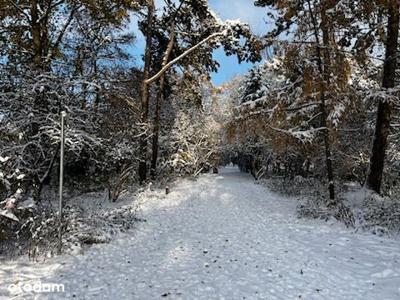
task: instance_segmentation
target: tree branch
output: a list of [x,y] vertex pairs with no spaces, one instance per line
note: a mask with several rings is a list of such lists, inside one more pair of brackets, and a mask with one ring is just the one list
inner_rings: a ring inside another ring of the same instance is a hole
[[32,24],[32,21],[28,14],[17,4],[13,1],[12,0],[8,0],[9,3],[12,3],[10,4],[26,17],[29,24]]
[[164,66],[159,72],[150,78],[146,80],[146,84],[150,84],[157,80],[158,79],[172,66],[179,61],[193,52],[201,46],[206,43],[215,38],[219,36],[225,35],[225,32],[218,32],[213,34],[201,41],[197,44],[187,50]]
[[53,46],[52,45],[52,50],[51,50],[47,59],[49,59],[53,58],[55,49],[57,49],[59,46],[65,33],[72,21],[75,13],[79,7],[80,6],[74,6],[76,7],[72,8],[71,12],[66,22],[60,32]]

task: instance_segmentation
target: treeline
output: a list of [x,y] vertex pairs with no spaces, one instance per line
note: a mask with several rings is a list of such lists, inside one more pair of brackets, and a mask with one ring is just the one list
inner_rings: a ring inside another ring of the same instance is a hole
[[[0,74],[0,198],[3,203],[31,198],[35,201],[41,201],[43,187],[57,181],[61,110],[67,112],[66,163],[66,184],[87,188],[98,185],[108,185],[114,201],[128,182],[146,183],[151,178],[155,180],[181,173],[197,174],[215,164],[217,140],[212,115],[203,108],[208,96],[210,73],[218,69],[218,63],[212,57],[213,50],[222,46],[229,55],[236,55],[240,61],[255,61],[260,59],[261,43],[251,33],[248,25],[235,21],[222,22],[209,8],[207,1],[166,1],[163,7],[155,7],[154,1],[55,1],[51,0],[11,1],[0,1]],[[135,19],[145,38],[143,62],[132,55],[132,49],[137,46],[134,34],[128,30]]]
[[[208,170],[219,163],[221,123],[213,112],[213,88],[209,75],[220,67],[212,55],[214,49],[222,47],[228,55],[236,55],[239,61],[256,61],[261,59],[262,43],[252,35],[249,26],[238,21],[221,21],[204,0],[180,1],[165,0],[162,7],[156,7],[153,0],[123,0],[101,1],[79,0],[46,0],[16,1],[0,0],[0,254],[19,252],[42,246],[42,250],[55,243],[57,214],[54,206],[58,184],[60,141],[60,115],[66,111],[65,186],[65,217],[61,229],[67,233],[62,243],[86,243],[88,237],[93,237],[100,220],[88,220],[84,212],[68,203],[77,194],[108,189],[108,199],[115,202],[128,187],[132,192],[151,181],[161,183],[178,176],[197,175]],[[131,29],[135,21],[146,42],[140,51],[133,50],[141,46]],[[81,236],[80,227],[85,227],[88,231]],[[109,213],[120,214],[117,208]],[[135,56],[136,52],[143,53],[143,57]]]
[[334,207],[342,204],[335,190],[345,181],[356,181],[375,192],[390,195],[398,194],[400,173],[398,120],[399,116],[399,2],[394,0],[382,1],[311,1],[259,1],[254,4],[266,8],[270,23],[276,26],[264,37],[273,54],[263,64],[254,68],[240,80],[235,80],[230,88],[238,91],[233,92],[232,98],[236,106],[226,132],[231,155],[235,156],[243,169],[250,171],[260,179],[272,173],[292,178],[296,176],[322,178],[327,186],[327,203]]

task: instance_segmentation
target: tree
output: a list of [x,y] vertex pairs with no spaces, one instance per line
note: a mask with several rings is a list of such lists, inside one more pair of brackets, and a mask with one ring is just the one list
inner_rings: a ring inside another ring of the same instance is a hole
[[[318,24],[309,0],[307,1],[313,26],[316,45],[318,69],[322,80],[320,80],[320,95],[321,127],[324,127],[323,136],[325,151],[325,155],[328,183],[329,196],[331,202],[335,202],[335,192],[331,150],[330,137],[327,117],[326,96],[326,88],[329,87],[329,83],[331,74],[330,69],[331,65],[330,48],[330,33],[328,27],[327,10],[333,7],[328,1],[322,1],[320,5],[320,15],[321,19],[320,26],[322,33],[322,46],[319,39]],[[321,53],[321,45],[323,48],[323,53]]]
[[[393,108],[393,104],[391,100],[386,98],[379,100],[376,123],[375,134],[370,162],[370,171],[368,175],[367,184],[368,187],[378,193],[380,193],[384,167],[385,155],[388,141],[388,137],[390,130],[391,116]],[[388,16],[387,21],[387,28],[386,41],[385,45],[386,49],[385,59],[383,69],[382,87],[390,94],[390,89],[395,88],[395,81],[398,58],[399,21],[399,2],[395,0],[389,0],[387,3],[387,12]]]
[[75,16],[85,11],[90,16],[92,20],[100,20],[104,23],[112,24],[116,26],[120,25],[127,17],[128,11],[137,9],[138,5],[137,1],[89,1],[51,1],[36,0],[28,1],[17,1],[1,0],[0,6],[8,17],[0,19],[0,25],[2,36],[8,41],[5,43],[8,59],[17,59],[19,62],[28,64],[32,61],[35,68],[43,70],[49,70],[50,66],[50,61],[58,56],[65,36],[76,21]]
[[[322,133],[322,138],[325,151],[326,170],[328,182],[329,197],[332,204],[336,203],[335,198],[334,177],[331,147],[331,131],[328,120],[329,116],[331,112],[329,107],[333,102],[333,95],[332,91],[338,90],[340,86],[340,82],[331,80],[332,74],[336,66],[332,65],[331,52],[337,57],[341,57],[336,38],[340,35],[338,30],[346,24],[337,24],[334,20],[334,16],[340,16],[343,10],[343,7],[338,7],[336,2],[327,0],[321,1],[313,1],[309,0],[301,1],[268,1],[258,0],[255,4],[261,6],[269,6],[279,11],[279,14],[275,21],[276,28],[265,37],[270,40],[272,44],[276,43],[276,39],[280,37],[282,33],[287,31],[296,24],[294,36],[294,40],[286,43],[293,43],[295,47],[302,48],[311,61],[305,65],[303,70],[299,69],[298,72],[305,82],[311,79],[316,81],[318,89],[316,90],[318,97],[320,125],[319,131]],[[310,92],[311,86],[304,85],[306,93]],[[343,67],[336,70],[343,73]],[[310,99],[315,98],[310,95]]]
[[[89,157],[93,158],[100,153],[99,149],[104,142],[99,129],[104,121],[97,114],[105,114],[99,98],[109,101],[114,85],[108,75],[114,71],[110,72],[112,58],[124,59],[120,46],[128,41],[121,33],[130,11],[137,8],[137,1],[38,1],[0,1],[1,6],[7,13],[6,17],[0,19],[1,44],[5,46],[1,48],[0,67],[1,76],[0,85],[0,129],[1,139],[0,156],[8,158],[2,167],[7,171],[8,180],[6,197],[21,188],[25,194],[32,196],[39,201],[43,185],[48,184],[53,174],[52,168],[57,162],[59,128],[57,124],[61,110],[67,110],[69,114],[69,134],[67,138],[67,171],[78,165],[87,172]],[[98,163],[97,168],[101,164],[98,159],[93,159]]]
[[[151,63],[151,53],[153,33],[153,26],[154,14],[155,8],[153,0],[147,0],[147,22],[145,31],[146,41],[144,61],[143,78],[141,92],[141,118],[142,126],[146,126],[144,127],[145,132],[150,129],[147,127],[149,108],[149,84],[148,80],[150,75]],[[139,179],[142,183],[147,179],[147,161],[148,134],[143,134],[140,138],[140,161],[138,171]]]
[[[199,70],[215,70],[216,63],[212,59],[212,51],[222,44],[226,52],[230,54],[237,54],[239,61],[248,60],[259,60],[261,47],[259,42],[251,33],[248,26],[239,22],[231,21],[221,22],[209,8],[207,2],[202,0],[189,2],[183,2],[177,7],[170,1],[164,17],[168,21],[160,22],[167,25],[167,43],[164,51],[161,68],[154,70],[154,75],[150,78],[144,79],[142,94],[142,122],[147,125],[149,105],[148,97],[150,84],[159,80],[159,95],[162,95],[163,91],[165,73],[176,64],[180,64],[186,68],[193,68]],[[147,136],[142,136],[142,162],[139,168],[139,175],[141,182],[147,178]],[[155,170],[157,160],[158,136],[157,131],[159,127],[158,120],[159,109],[155,118],[155,130],[153,138],[153,155],[152,162],[153,170]],[[151,50],[152,41],[149,35],[149,13],[145,29],[146,35],[146,53]],[[241,37],[246,39],[244,45],[241,45],[240,40]],[[145,68],[149,67],[147,66],[145,53]],[[154,29],[153,20],[150,27]],[[171,60],[168,59],[172,56]]]

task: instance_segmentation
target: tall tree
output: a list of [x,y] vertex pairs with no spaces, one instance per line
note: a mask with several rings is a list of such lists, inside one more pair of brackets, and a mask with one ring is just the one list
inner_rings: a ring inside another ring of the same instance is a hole
[[140,138],[140,160],[138,172],[139,178],[141,182],[145,181],[147,177],[147,169],[148,139],[149,135],[146,133],[148,129],[149,98],[149,84],[148,80],[150,76],[152,53],[151,53],[153,37],[153,26],[155,9],[154,0],[147,0],[147,18],[145,30],[146,41],[144,62],[143,77],[142,85],[141,104],[141,118],[142,126],[145,126],[144,134]]
[[[368,187],[378,193],[380,193],[384,167],[385,155],[388,141],[388,137],[390,130],[391,116],[393,108],[393,104],[388,98],[379,100],[376,123],[375,136],[373,143],[372,154],[370,160],[370,171],[368,175],[367,182]],[[398,49],[399,45],[398,41],[399,37],[399,0],[387,0],[387,30],[385,46],[386,50],[384,65],[383,70],[382,86],[390,94],[390,89],[395,86],[395,80],[398,58]]]
[[[153,131],[152,144],[152,151],[151,170],[152,176],[155,177],[156,173],[159,145],[160,118],[162,104],[164,100],[166,74],[164,73],[159,80],[158,88],[156,98],[156,106],[155,111]],[[161,68],[165,67],[168,61],[172,51],[175,40],[174,22],[172,23],[171,30],[167,47],[161,64]]]
[[[331,80],[332,72],[342,72],[346,65],[339,67],[336,61],[334,66],[330,56],[334,55],[343,62],[337,42],[340,36],[339,31],[345,24],[339,24],[335,19],[342,14],[343,8],[337,6],[337,2],[328,0],[277,1],[259,0],[254,3],[260,6],[268,6],[280,12],[277,17],[271,16],[275,21],[275,29],[265,36],[271,41],[271,45],[277,47],[277,43],[282,42],[282,33],[289,32],[293,35],[293,38],[283,42],[284,48],[289,44],[293,44],[286,49],[296,48],[311,59],[301,70],[296,66],[292,67],[298,69],[297,72],[305,83],[309,81],[310,74],[314,74],[310,78],[316,82],[317,89],[314,94],[308,92],[315,89],[310,86],[305,84],[304,89],[310,100],[316,96],[319,104],[320,131],[322,134],[322,139],[325,155],[325,162],[330,203],[335,204],[335,195],[333,161],[331,146],[331,128],[329,120],[335,101],[333,97],[334,92],[339,90],[338,86],[341,83],[337,80]],[[294,32],[289,31],[294,27]],[[316,72],[313,71],[316,65]]]
[[[20,175],[14,171],[23,172],[23,180],[16,179],[26,193],[31,192],[35,199],[39,199],[41,188],[50,178],[57,153],[58,121],[60,110],[70,109],[70,132],[74,132],[68,148],[78,158],[84,161],[81,151],[92,143],[98,145],[100,133],[98,119],[85,109],[85,103],[91,103],[97,112],[101,91],[104,100],[107,86],[110,91],[113,85],[109,79],[106,85],[98,84],[102,72],[107,68],[111,68],[111,49],[118,49],[125,39],[118,39],[130,11],[137,9],[137,1],[75,1],[59,0],[11,1],[5,0],[0,2],[1,11],[0,28],[2,46],[0,52],[0,72],[7,75],[0,78],[0,128],[2,136],[1,141],[0,154],[9,157],[7,168],[10,172],[13,180]],[[91,99],[87,99],[86,86],[90,86],[92,93]],[[90,72],[84,72],[86,65]],[[13,188],[18,186],[12,183]]]
[[[201,73],[206,72],[215,71],[218,63],[213,60],[212,55],[213,50],[217,48],[222,44],[226,52],[231,55],[235,53],[240,61],[249,60],[255,61],[260,59],[260,52],[262,48],[259,41],[252,35],[248,25],[235,21],[229,21],[223,22],[216,17],[215,13],[210,10],[207,2],[203,0],[189,1],[191,2],[181,1],[178,8],[172,1],[167,1],[169,5],[166,7],[166,13],[163,17],[164,21],[159,23],[166,25],[163,30],[167,38],[160,36],[168,43],[157,43],[165,46],[162,56],[162,60],[161,67],[155,66],[153,68],[154,75],[150,78],[145,79],[144,90],[142,97],[142,103],[143,115],[142,122],[148,124],[148,108],[149,104],[148,97],[150,84],[157,82],[161,83],[162,87],[159,92],[163,93],[164,77],[167,71],[177,64],[185,68],[193,70],[197,70]],[[147,179],[147,139],[145,135],[142,138],[142,151],[141,158],[142,162],[139,168],[139,177],[142,182]],[[152,161],[153,169],[155,169],[157,158],[158,136],[156,131],[153,140],[153,149],[154,153]],[[150,38],[146,44],[146,51],[151,48],[152,42]],[[144,28],[147,36],[149,23],[148,20]],[[240,38],[246,39],[244,44],[240,44]],[[157,114],[154,122],[158,122]],[[154,124],[156,128],[160,128],[158,124]],[[143,97],[143,95],[147,97],[147,102]],[[153,33],[155,29],[152,22]]]
[[[310,0],[307,0],[310,15],[313,26],[316,45],[317,59],[318,68],[321,78],[319,82],[320,86],[320,96],[321,126],[323,129],[323,138],[325,150],[325,156],[327,173],[329,196],[330,200],[334,205],[335,197],[335,193],[334,178],[332,160],[331,145],[326,101],[327,91],[327,87],[329,87],[330,78],[331,74],[330,70],[331,66],[330,48],[330,35],[328,26],[327,9],[332,8],[332,5],[329,1],[321,1],[320,6],[320,20],[321,18],[320,26],[322,33],[322,45],[319,36],[318,24],[313,9],[316,9],[311,6]],[[323,51],[320,50],[322,46]],[[329,8],[328,4],[331,5]]]

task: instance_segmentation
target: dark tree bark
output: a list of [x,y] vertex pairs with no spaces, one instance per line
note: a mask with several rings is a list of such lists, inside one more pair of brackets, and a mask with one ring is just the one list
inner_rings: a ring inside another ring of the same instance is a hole
[[[334,173],[333,172],[332,155],[331,150],[329,129],[328,127],[326,105],[325,100],[325,93],[321,98],[321,111],[322,125],[327,128],[324,131],[324,139],[326,162],[327,172],[328,178],[328,182],[329,196],[331,201],[335,201]],[[331,62],[330,55],[329,50],[330,52],[329,32],[327,27],[328,25],[328,20],[327,20],[325,3],[322,3],[321,12],[321,27],[323,35],[323,43],[324,49],[323,53],[324,61],[323,75],[324,83],[324,93],[327,86],[329,86],[330,70]]]
[[[143,79],[142,85],[141,106],[141,122],[145,127],[148,121],[149,103],[149,85],[148,80],[150,76],[151,60],[151,55],[152,37],[154,16],[154,12],[155,8],[153,0],[148,0],[147,3],[148,10],[147,17],[146,40],[146,44],[144,64]],[[140,159],[138,171],[139,178],[140,182],[144,182],[147,178],[148,142],[148,134],[145,133],[140,136]]]
[[163,74],[160,79],[159,82],[159,88],[157,93],[156,102],[156,108],[155,112],[153,128],[152,145],[152,152],[151,171],[151,175],[154,179],[156,175],[158,157],[159,143],[160,120],[161,109],[162,103],[164,99],[165,74]]
[[33,61],[35,68],[40,69],[42,65],[43,54],[43,50],[42,39],[43,41],[41,26],[39,19],[38,5],[37,1],[31,1],[30,14],[31,12],[31,32],[32,36],[33,52]]
[[[390,102],[381,100],[378,105],[377,119],[376,121],[375,134],[370,162],[370,169],[367,180],[367,187],[380,194],[384,167],[384,162],[386,154],[387,143],[390,127],[392,109],[392,105]],[[389,89],[395,86],[395,74],[397,66],[397,58],[399,31],[399,0],[390,0],[388,3],[388,21],[387,28],[386,51],[383,74],[382,84],[383,88]]]
[[[163,73],[159,80],[159,84],[156,101],[156,108],[154,120],[153,134],[152,147],[152,152],[151,173],[152,177],[155,177],[157,165],[159,144],[160,117],[161,111],[162,102],[164,101],[165,73]],[[169,37],[169,41],[163,59],[161,68],[165,67],[168,61],[173,48],[174,43],[175,39],[175,24],[173,23],[171,27],[171,32]]]

